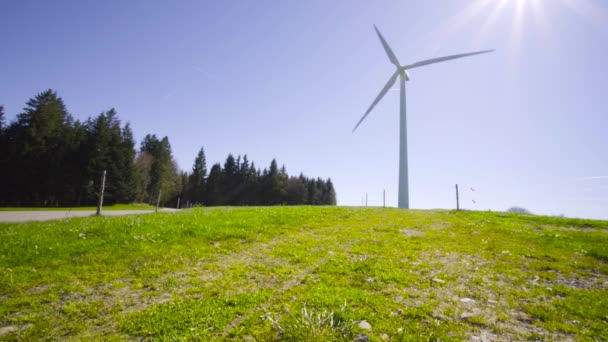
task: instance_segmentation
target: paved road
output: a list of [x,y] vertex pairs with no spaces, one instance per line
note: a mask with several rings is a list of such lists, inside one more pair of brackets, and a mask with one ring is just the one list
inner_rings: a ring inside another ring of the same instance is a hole
[[[94,210],[67,210],[65,211],[0,211],[0,222],[16,222],[37,221],[41,221],[61,219],[76,217],[90,216],[96,213]],[[154,213],[154,210],[108,210],[102,212],[102,215],[107,216],[116,216],[140,214]],[[164,208],[158,211],[169,212],[177,211],[176,209]]]

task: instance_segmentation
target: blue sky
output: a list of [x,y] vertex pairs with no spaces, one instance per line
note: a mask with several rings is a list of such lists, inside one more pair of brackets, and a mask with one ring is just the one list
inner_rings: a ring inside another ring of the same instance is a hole
[[407,87],[410,198],[411,208],[454,208],[454,184],[460,184],[462,207],[480,210],[505,210],[513,205],[523,206],[534,213],[608,219],[608,44],[608,3],[598,0],[282,1],[0,1],[0,99],[11,121],[29,98],[47,88],[57,90],[73,116],[82,120],[114,107],[122,120],[131,122],[137,140],[150,133],[169,137],[175,157],[181,168],[189,171],[199,147],[204,146],[208,163],[223,162],[228,153],[246,154],[260,166],[267,166],[273,157],[286,165],[289,173],[333,179],[340,205],[359,205],[367,192],[369,205],[382,205],[382,190],[386,189],[388,205],[397,206],[399,91],[390,91],[353,135],[351,130],[394,71],[372,28],[377,25],[403,64],[444,55],[493,48],[494,53],[412,70]]

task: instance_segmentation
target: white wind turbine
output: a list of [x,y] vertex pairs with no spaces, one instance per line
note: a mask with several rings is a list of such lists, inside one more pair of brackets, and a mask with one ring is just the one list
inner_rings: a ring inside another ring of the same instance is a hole
[[407,70],[410,69],[427,65],[470,56],[492,52],[493,50],[487,50],[469,53],[453,55],[421,61],[408,65],[402,66],[376,26],[374,25],[377,34],[391,63],[395,65],[397,69],[394,74],[390,77],[387,83],[354,128],[353,133],[369,114],[375,106],[395,83],[398,76],[400,76],[400,147],[399,170],[399,187],[398,208],[409,208],[408,171],[407,148],[406,102],[405,83],[410,79]]

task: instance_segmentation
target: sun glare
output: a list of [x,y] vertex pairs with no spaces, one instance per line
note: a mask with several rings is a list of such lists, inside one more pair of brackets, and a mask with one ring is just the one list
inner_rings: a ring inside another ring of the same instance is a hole
[[477,47],[487,44],[489,35],[497,31],[497,26],[506,23],[508,27],[508,53],[519,59],[523,38],[528,26],[534,26],[536,33],[542,35],[544,39],[552,40],[551,34],[553,26],[549,14],[550,7],[562,6],[608,34],[608,16],[607,7],[601,5],[601,0],[471,0],[460,11],[448,19],[434,31],[430,33],[429,41],[434,43],[437,51],[451,36],[457,35],[460,30],[474,20],[481,18],[481,25],[472,38],[472,44]]

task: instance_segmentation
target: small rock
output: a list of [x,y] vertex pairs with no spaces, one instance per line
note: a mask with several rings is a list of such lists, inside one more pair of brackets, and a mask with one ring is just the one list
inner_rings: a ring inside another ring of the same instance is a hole
[[401,315],[402,314],[404,313],[404,310],[400,308],[398,308],[397,311],[397,313]]
[[402,303],[404,300],[405,299],[401,296],[397,296],[395,299],[395,302],[398,303]]
[[489,304],[497,304],[498,302],[494,300],[490,299],[488,299],[487,302]]
[[220,245],[220,243],[219,242],[215,242],[213,243],[214,247],[219,247]]
[[369,340],[368,336],[364,333],[360,333],[353,341],[354,342],[368,342]]
[[581,323],[577,320],[572,320],[571,323],[573,324],[577,324],[577,325]]
[[475,300],[470,298],[461,298],[460,301],[464,303],[466,303],[475,302]]
[[387,334],[384,333],[380,334],[380,339],[385,340],[389,340],[390,338],[391,337]]
[[377,279],[373,278],[369,277],[371,278],[367,278],[366,281],[368,284],[373,283],[377,281]]
[[360,328],[364,330],[370,331],[372,330],[372,326],[365,320],[361,320],[358,325],[359,327]]
[[467,320],[474,316],[474,314],[470,312],[464,312],[464,313],[460,315],[460,319],[465,320]]
[[16,332],[20,329],[16,326],[6,326],[0,328],[0,336],[1,336],[12,333]]
[[434,283],[443,284],[445,284],[445,281],[441,279],[437,278],[433,278],[431,281],[431,287],[433,287]]

